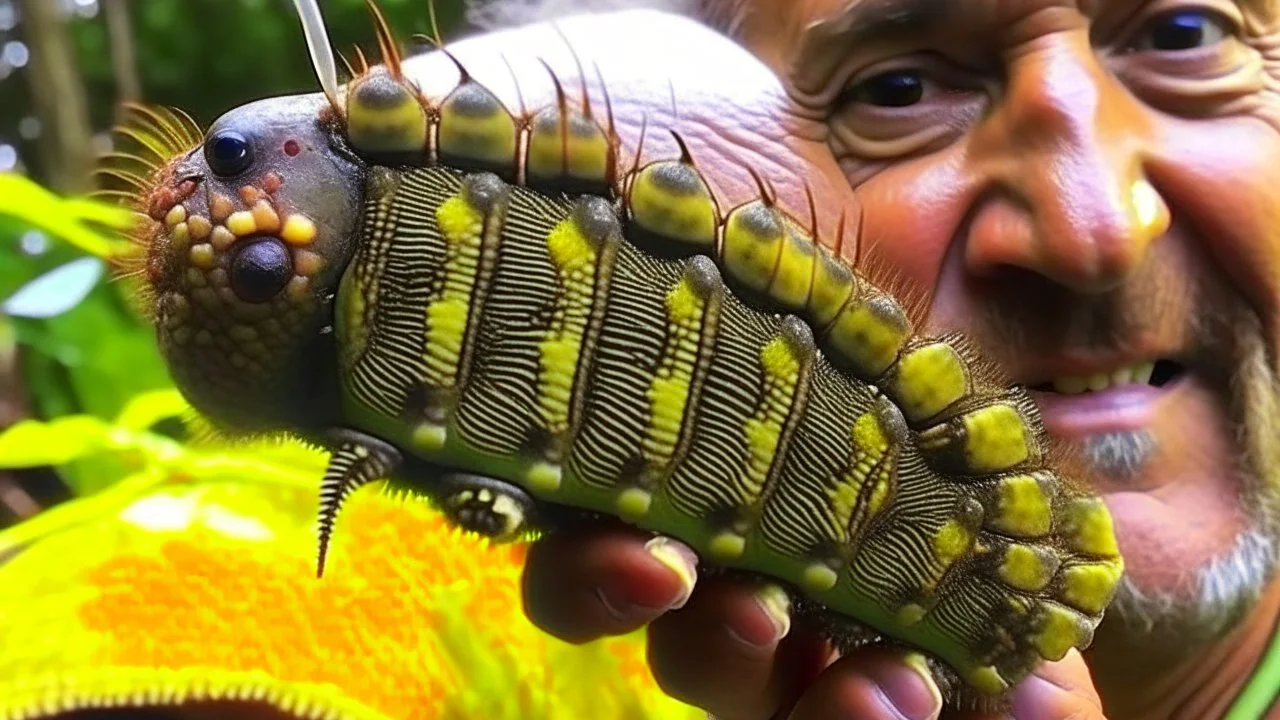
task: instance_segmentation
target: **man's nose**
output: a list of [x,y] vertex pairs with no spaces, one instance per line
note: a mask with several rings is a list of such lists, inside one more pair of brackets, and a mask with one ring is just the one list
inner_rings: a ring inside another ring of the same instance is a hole
[[1150,245],[1168,229],[1171,214],[1164,200],[1145,175],[1144,154],[1149,114],[1121,83],[1100,65],[1086,38],[1069,38],[1024,54],[1010,63],[1007,90],[973,136],[970,159],[989,182],[972,213],[965,254],[970,273],[984,274],[1000,267],[1016,267],[1033,272],[1080,292],[1103,292],[1123,282],[1141,263]]

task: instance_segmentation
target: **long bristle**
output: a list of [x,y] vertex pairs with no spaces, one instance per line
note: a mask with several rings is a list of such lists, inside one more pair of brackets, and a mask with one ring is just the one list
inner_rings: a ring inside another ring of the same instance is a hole
[[577,69],[580,87],[583,117],[589,120],[593,119],[592,110],[584,67],[576,50],[558,23],[552,21],[551,26],[565,44],[568,49]]
[[452,53],[444,47],[439,47],[438,50],[448,59],[454,64],[460,75],[457,85],[465,84],[471,81],[471,76],[469,72],[459,59]]
[[430,22],[434,41],[434,45],[438,48],[443,48],[444,44],[440,35],[436,6],[436,0],[428,0],[428,9]]
[[131,172],[114,168],[105,167],[93,168],[92,175],[115,179],[124,183],[129,187],[139,192],[143,192],[148,189],[148,185],[145,179]]
[[688,146],[680,134],[674,130],[669,130],[680,150],[681,155],[680,160],[681,163],[690,165],[696,169],[692,154]]
[[556,92],[559,128],[561,139],[562,167],[568,167],[568,112],[567,97],[562,84],[556,73],[544,59],[538,57],[539,61],[549,74]]
[[[520,110],[518,121],[522,123],[527,123],[529,119],[530,115],[520,84],[513,67],[505,54],[501,54],[500,56],[508,70],[510,76],[512,80]],[[454,60],[457,63],[456,57]]]
[[773,207],[776,205],[776,198],[766,181],[754,167],[749,165],[745,168],[755,181],[760,199],[766,206]]
[[384,15],[374,0],[366,0],[366,4],[374,20],[376,35],[383,63],[394,78],[400,78],[402,74],[400,51]]
[[159,224],[147,214],[153,191],[166,185],[170,166],[175,160],[200,147],[204,131],[189,115],[177,109],[133,103],[123,103],[120,123],[113,130],[114,148],[100,155],[93,173],[102,186],[93,191],[93,197],[133,211],[133,222],[127,228],[113,228],[109,232],[121,241],[108,259],[112,282],[128,282],[130,300],[139,313],[149,319],[154,317],[156,296],[146,279],[149,249],[156,240]]
[[349,78],[354,78],[358,76],[352,65],[343,53],[338,53],[338,58],[346,71]]
[[607,173],[611,183],[616,184],[618,179],[617,174],[618,161],[621,145],[621,139],[617,132],[614,114],[610,95],[598,64],[593,64],[601,87],[607,121],[607,135],[609,146],[607,164]]
[[859,275],[868,279],[884,292],[897,299],[912,326],[921,331],[926,327],[931,314],[932,290],[913,280],[900,269],[875,252],[878,242],[872,241],[864,247],[863,239],[865,235],[860,229],[857,250],[861,256],[856,259],[856,267]]
[[632,166],[628,173],[629,176],[634,176],[640,169],[647,129],[647,113],[643,113],[641,119],[641,125],[638,137],[635,153],[633,159]]
[[322,89],[335,110],[339,110],[338,95],[338,82],[336,66],[334,60],[334,54],[317,0],[293,0],[300,18],[313,66]]
[[363,75],[369,71],[369,62],[362,48],[355,45],[354,50],[358,64],[357,75]]
[[150,129],[168,141],[170,149],[179,148],[186,149],[198,144],[202,136],[202,132],[198,125],[186,113],[165,107],[156,107],[134,103],[125,103],[124,108],[136,117],[138,126],[144,129]]
[[847,211],[842,207],[837,224],[835,245],[833,249],[833,253],[838,259],[843,257],[843,250],[846,234]]

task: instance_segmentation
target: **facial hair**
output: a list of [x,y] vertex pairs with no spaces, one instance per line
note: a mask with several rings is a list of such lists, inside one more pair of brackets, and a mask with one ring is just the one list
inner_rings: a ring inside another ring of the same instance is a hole
[[[1180,646],[1213,642],[1232,630],[1246,617],[1280,569],[1280,434],[1280,382],[1257,323],[1236,323],[1235,342],[1244,357],[1232,382],[1232,417],[1237,418],[1236,435],[1244,453],[1235,469],[1243,484],[1241,504],[1247,523],[1230,548],[1197,570],[1195,594],[1142,588],[1126,574],[1107,613],[1109,623],[1122,625],[1128,637],[1166,638]],[[1096,470],[1122,477],[1136,475],[1159,448],[1148,433],[1118,433],[1101,436],[1087,443],[1082,458]]]

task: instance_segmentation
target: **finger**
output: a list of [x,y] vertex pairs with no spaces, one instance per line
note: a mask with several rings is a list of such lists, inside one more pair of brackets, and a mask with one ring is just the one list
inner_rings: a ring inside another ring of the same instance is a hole
[[852,717],[870,720],[935,720],[941,712],[942,696],[921,655],[880,648],[874,648],[848,654],[829,667],[807,691],[789,716],[789,720],[833,720]]
[[1100,698],[1094,686],[1089,669],[1079,652],[1073,649],[1061,661],[1043,664],[1015,688],[1012,699],[1012,712],[1015,720],[1066,720],[1101,720],[1104,716]]
[[771,717],[787,701],[819,674],[830,652],[822,638],[799,629],[793,633],[789,617],[790,604],[785,591],[774,585],[757,587],[738,580],[705,578],[685,608],[660,617],[649,628],[648,656],[653,675],[666,694],[710,712],[717,720],[763,720]]
[[530,550],[523,575],[523,598],[526,615],[541,629],[568,642],[583,643],[605,636],[625,634],[639,628],[671,609],[681,607],[692,592],[696,579],[696,555],[685,546],[667,538],[655,538],[628,528],[594,528],[588,531],[575,531],[555,534],[536,543]]

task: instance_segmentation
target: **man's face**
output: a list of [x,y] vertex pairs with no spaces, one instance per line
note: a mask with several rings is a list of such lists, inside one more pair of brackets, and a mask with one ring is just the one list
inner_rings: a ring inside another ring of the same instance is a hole
[[782,75],[800,117],[825,120],[825,140],[865,206],[865,238],[875,243],[874,257],[922,287],[935,288],[932,323],[972,331],[1018,380],[1034,387],[1051,433],[1084,451],[1088,480],[1109,499],[1129,574],[1117,615],[1131,622],[1162,621],[1180,632],[1216,633],[1256,592],[1274,561],[1280,503],[1280,420],[1276,379],[1280,300],[1280,3],[1266,0],[748,0],[734,15],[740,39]]

